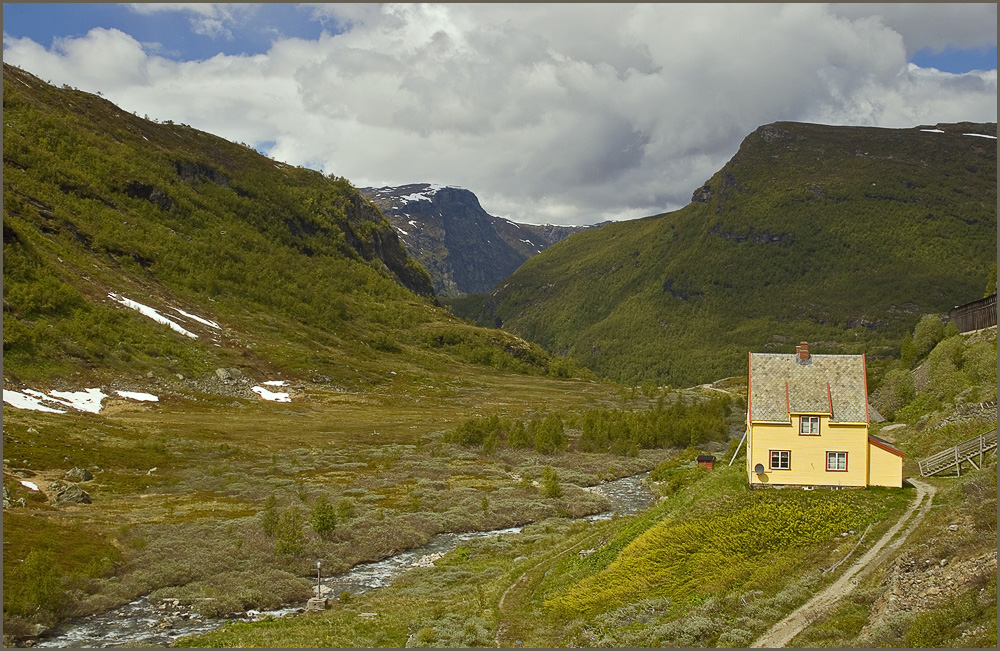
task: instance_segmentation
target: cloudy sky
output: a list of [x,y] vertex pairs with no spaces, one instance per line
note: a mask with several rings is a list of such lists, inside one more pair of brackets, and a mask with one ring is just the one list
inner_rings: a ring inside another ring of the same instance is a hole
[[579,224],[640,217],[678,208],[735,153],[742,139],[760,125],[780,120],[903,128],[940,122],[997,121],[997,4],[588,4],[516,5],[149,4],[3,4],[3,59],[49,81],[97,93],[142,116],[179,122],[253,146],[276,159],[346,177],[358,187],[426,182],[464,187],[476,193],[487,212],[528,223]]

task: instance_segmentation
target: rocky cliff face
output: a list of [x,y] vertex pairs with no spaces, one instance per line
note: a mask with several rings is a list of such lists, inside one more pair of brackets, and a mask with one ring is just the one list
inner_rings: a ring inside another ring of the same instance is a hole
[[526,260],[571,234],[591,227],[518,224],[489,214],[481,206],[475,194],[462,188],[436,186],[423,183],[395,187],[361,188],[362,194],[376,204],[393,225],[410,254],[422,263],[431,276],[435,291],[442,296],[460,296],[467,293],[487,292],[498,282],[511,274]]

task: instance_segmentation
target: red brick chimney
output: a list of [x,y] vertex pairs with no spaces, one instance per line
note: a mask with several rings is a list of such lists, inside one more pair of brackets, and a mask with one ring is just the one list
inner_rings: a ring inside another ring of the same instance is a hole
[[810,359],[810,355],[808,347],[808,343],[803,341],[800,345],[796,347],[796,353],[799,362],[804,362]]

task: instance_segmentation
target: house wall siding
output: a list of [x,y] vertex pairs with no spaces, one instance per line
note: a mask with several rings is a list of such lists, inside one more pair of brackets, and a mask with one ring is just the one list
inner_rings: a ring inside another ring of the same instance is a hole
[[[866,486],[869,478],[869,448],[867,436],[867,428],[864,424],[852,425],[830,424],[828,416],[820,416],[820,436],[799,436],[799,418],[794,414],[789,424],[751,423],[748,452],[748,473],[751,485],[781,485]],[[769,450],[791,450],[791,470],[770,470]],[[827,451],[847,452],[847,471],[826,471]],[[752,470],[757,463],[763,464],[765,471],[762,477],[758,477]]]
[[869,444],[869,473],[868,484],[874,485],[901,488],[902,484],[902,474],[903,458],[873,445]]

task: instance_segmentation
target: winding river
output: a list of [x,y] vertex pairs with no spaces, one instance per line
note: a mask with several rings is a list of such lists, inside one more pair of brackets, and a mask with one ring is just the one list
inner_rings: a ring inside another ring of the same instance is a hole
[[[233,620],[225,618],[200,618],[180,608],[177,602],[154,605],[144,596],[114,610],[70,621],[37,640],[34,647],[112,647],[126,645],[167,646],[177,638],[211,631]],[[521,533],[522,526],[491,531],[439,534],[424,546],[402,552],[381,561],[360,564],[343,573],[323,578],[324,595],[340,595],[344,590],[357,594],[390,585],[395,578],[411,568],[428,566],[464,541],[478,538]],[[608,497],[611,507],[608,511],[582,518],[589,521],[609,519],[615,515],[631,515],[651,505],[654,500],[643,481],[649,472],[599,484],[586,490]],[[240,620],[249,621],[301,612],[305,604],[298,604],[273,611],[247,611]]]

